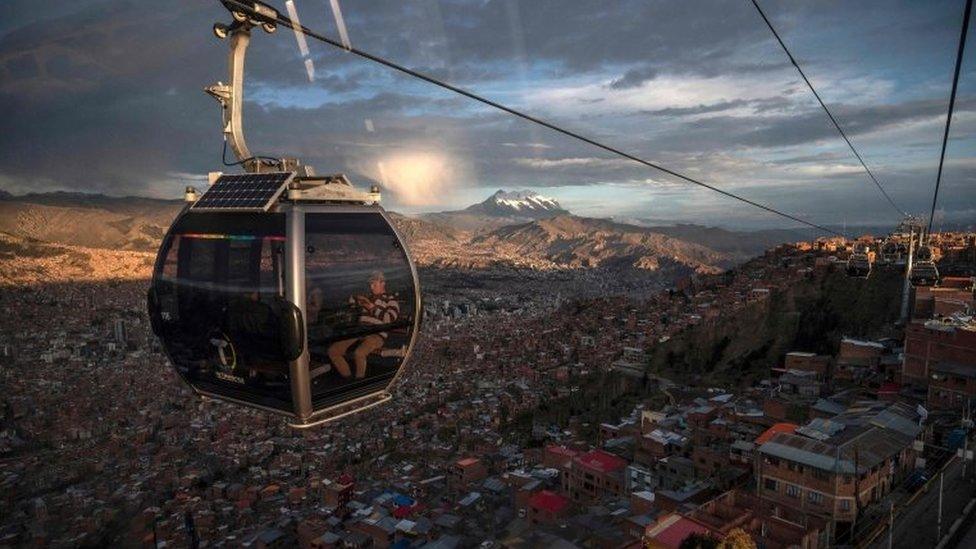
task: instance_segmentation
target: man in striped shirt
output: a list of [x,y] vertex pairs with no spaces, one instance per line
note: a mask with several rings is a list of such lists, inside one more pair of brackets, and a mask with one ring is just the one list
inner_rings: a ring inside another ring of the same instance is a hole
[[[396,321],[399,315],[399,304],[393,295],[386,293],[386,283],[384,274],[379,270],[371,274],[369,282],[370,296],[359,295],[350,297],[350,304],[359,308],[359,323],[364,326],[386,325]],[[367,358],[369,354],[383,347],[388,334],[386,331],[362,337],[338,341],[329,346],[328,355],[337,372],[344,378],[349,378],[352,374],[344,354],[355,344],[354,359],[356,369],[355,378],[360,379],[366,376]]]

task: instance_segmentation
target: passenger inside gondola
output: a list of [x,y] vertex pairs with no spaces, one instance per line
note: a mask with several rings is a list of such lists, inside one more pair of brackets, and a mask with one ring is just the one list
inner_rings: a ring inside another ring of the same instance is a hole
[[[349,298],[349,305],[358,311],[358,323],[364,327],[381,326],[395,322],[399,316],[399,304],[396,297],[386,292],[386,280],[382,271],[376,271],[369,277],[369,295],[354,295]],[[389,332],[369,333],[361,338],[352,338],[340,340],[331,344],[328,349],[328,357],[338,373],[345,379],[353,375],[345,355],[352,348],[356,368],[355,379],[365,378],[367,367],[367,356],[383,348]]]
[[305,267],[306,276],[305,309],[309,363],[313,402],[317,408],[382,389],[397,374],[403,364],[411,338],[412,326],[417,310],[410,265],[404,250],[387,224],[379,216],[358,214],[328,215],[309,214],[306,218]]

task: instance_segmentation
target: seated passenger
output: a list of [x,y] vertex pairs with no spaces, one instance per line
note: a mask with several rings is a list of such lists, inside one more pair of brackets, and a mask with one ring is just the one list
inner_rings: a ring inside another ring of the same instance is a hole
[[[394,296],[386,293],[386,281],[382,272],[376,270],[369,279],[370,295],[358,295],[350,297],[349,303],[359,309],[359,324],[363,326],[385,325],[396,321],[399,315],[399,305]],[[356,366],[355,379],[365,378],[367,364],[366,359],[369,354],[382,348],[389,333],[382,332],[362,337],[336,341],[328,348],[328,355],[337,372],[344,378],[348,378],[352,375],[344,354],[355,345],[354,360]]]

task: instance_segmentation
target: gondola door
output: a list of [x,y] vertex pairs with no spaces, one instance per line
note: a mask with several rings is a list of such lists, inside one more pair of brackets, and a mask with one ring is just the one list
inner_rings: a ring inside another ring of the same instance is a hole
[[305,299],[303,305],[306,322],[310,397],[315,417],[326,417],[339,408],[356,408],[357,403],[368,405],[370,400],[384,396],[405,365],[415,338],[420,316],[419,293],[416,271],[398,234],[383,211],[375,206],[309,206],[305,215],[304,266]]

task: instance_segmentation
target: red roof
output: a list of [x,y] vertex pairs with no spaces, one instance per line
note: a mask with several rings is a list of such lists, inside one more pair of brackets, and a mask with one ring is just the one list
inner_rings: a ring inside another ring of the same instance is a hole
[[354,479],[349,473],[344,473],[338,477],[337,482],[342,485],[348,485],[354,483]]
[[673,515],[660,521],[659,525],[651,528],[648,532],[649,536],[659,545],[672,549],[678,549],[684,539],[693,534],[708,534],[709,530],[705,526],[687,518]]
[[421,512],[424,508],[423,504],[418,503],[411,506],[401,506],[394,508],[393,512],[393,516],[399,519],[403,519],[416,513]]
[[466,468],[474,465],[480,462],[479,458],[470,457],[468,458],[464,458],[457,461],[457,465]]
[[529,506],[539,510],[546,511],[552,513],[558,513],[565,509],[569,504],[568,498],[547,490],[543,490],[532,495],[528,501]]
[[577,458],[582,465],[600,472],[612,472],[624,469],[628,465],[625,460],[602,450],[594,450]]
[[798,425],[790,423],[776,423],[760,435],[754,442],[758,445],[763,444],[771,439],[775,435],[779,433],[793,433],[798,427]]

